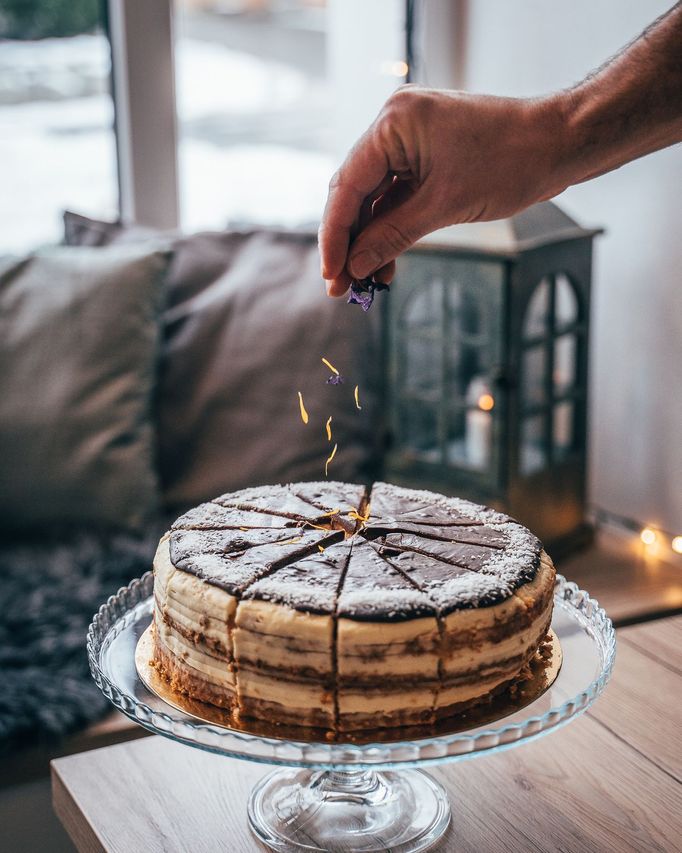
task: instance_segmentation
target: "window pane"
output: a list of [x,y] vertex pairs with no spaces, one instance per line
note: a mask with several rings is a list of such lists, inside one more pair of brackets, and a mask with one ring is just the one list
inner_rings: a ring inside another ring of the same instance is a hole
[[46,1],[36,4],[14,4],[0,14],[0,45],[0,185],[2,189],[0,209],[0,253],[25,251],[47,242],[60,242],[63,231],[61,215],[66,207],[88,215],[110,218],[118,216],[118,189],[112,101],[109,93],[110,55],[108,42],[101,29],[101,4],[50,3]]
[[555,318],[557,327],[565,326],[578,321],[578,303],[575,291],[573,286],[568,278],[565,274],[561,273],[556,276],[555,313]]
[[409,295],[402,309],[402,320],[406,334],[417,329],[440,329],[442,325],[442,282],[437,278],[432,278],[423,283]]
[[448,427],[447,463],[479,471],[486,471],[490,466],[493,453],[493,442],[494,420],[496,413],[496,403],[490,386],[485,377],[479,375],[470,381],[466,398],[467,406],[466,410],[455,408],[451,409]]
[[559,404],[554,407],[553,427],[553,435],[554,455],[557,460],[568,454],[573,448],[574,440],[574,403],[571,401],[566,401]]
[[398,425],[399,433],[402,437],[402,442],[407,452],[422,460],[435,463],[440,462],[440,453],[438,445],[437,417],[435,409],[424,405],[416,405],[409,403],[400,407],[400,421]]
[[323,5],[299,0],[284,3],[243,1],[226,4],[220,0],[176,0],[176,82],[179,125],[179,160],[182,225],[187,228],[222,227],[229,223],[252,222],[290,226],[317,221],[320,215],[334,163],[330,154],[331,98],[326,76],[326,10]]
[[546,335],[548,330],[550,295],[550,282],[546,279],[542,279],[536,288],[529,302],[524,322],[523,333],[525,339]]
[[547,466],[547,454],[544,437],[545,415],[530,417],[523,420],[521,430],[520,463],[520,471],[522,475],[528,476],[541,470]]
[[573,333],[559,337],[554,343],[554,373],[553,378],[555,395],[559,395],[568,391],[575,385],[577,366],[577,337]]
[[405,349],[404,356],[404,389],[410,392],[424,392],[431,393],[440,387],[441,365],[441,346],[439,338],[433,337],[407,336],[404,342]]
[[521,389],[522,393],[522,406],[527,407],[546,403],[545,386],[545,376],[547,368],[546,350],[544,345],[539,345],[528,349],[523,352]]

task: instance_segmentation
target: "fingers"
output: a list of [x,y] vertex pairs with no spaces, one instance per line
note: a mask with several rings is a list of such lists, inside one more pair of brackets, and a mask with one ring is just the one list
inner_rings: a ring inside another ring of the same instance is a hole
[[318,235],[323,277],[329,281],[339,277],[346,264],[348,247],[351,236],[351,230],[358,219],[363,203],[367,197],[380,186],[390,171],[387,154],[380,147],[371,127],[368,132],[359,140],[330,182],[329,193]]
[[395,276],[396,265],[395,261],[390,261],[390,262],[375,272],[373,277],[375,281],[386,284],[390,284]]
[[360,279],[374,274],[377,280],[387,283],[391,280],[395,269],[395,259],[433,228],[428,219],[427,205],[422,198],[423,193],[416,193],[409,181],[402,185],[398,184],[385,195],[390,196],[386,201],[382,198],[375,207],[375,215],[369,224],[360,232],[350,248],[347,268],[352,277]]

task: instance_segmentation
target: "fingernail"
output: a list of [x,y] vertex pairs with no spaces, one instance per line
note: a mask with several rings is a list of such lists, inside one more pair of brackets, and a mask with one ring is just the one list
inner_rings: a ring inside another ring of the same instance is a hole
[[365,278],[382,265],[382,259],[379,253],[373,249],[365,249],[352,256],[349,262],[349,266],[352,273],[356,278]]
[[333,282],[326,279],[325,284],[326,292],[329,297],[330,297],[333,284]]

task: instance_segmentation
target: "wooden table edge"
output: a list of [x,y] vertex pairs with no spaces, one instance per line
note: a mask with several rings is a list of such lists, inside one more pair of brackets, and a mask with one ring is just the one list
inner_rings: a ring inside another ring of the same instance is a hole
[[79,853],[107,853],[106,848],[84,813],[76,802],[60,774],[58,764],[61,759],[56,759],[50,762],[52,797],[53,810]]

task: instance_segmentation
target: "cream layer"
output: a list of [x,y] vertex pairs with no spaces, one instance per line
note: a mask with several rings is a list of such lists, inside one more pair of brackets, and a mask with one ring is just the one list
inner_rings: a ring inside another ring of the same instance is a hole
[[163,614],[188,632],[203,636],[210,645],[211,641],[233,658],[233,650],[231,626],[234,621],[237,605],[237,599],[226,591],[205,582],[194,576],[175,568],[171,561],[168,534],[160,542],[154,560],[154,592],[156,600]]
[[360,689],[346,688],[339,686],[337,694],[337,702],[340,715],[357,713],[372,714],[391,713],[399,710],[420,711],[431,711],[434,705],[438,688],[438,684],[430,684],[412,688],[405,686],[389,689],[385,687],[373,690],[364,687]]
[[529,650],[535,650],[545,633],[550,616],[552,602],[526,629],[513,634],[498,642],[480,641],[474,646],[461,646],[443,655],[442,662],[442,674],[445,678],[495,666],[503,667],[506,661],[514,660],[521,656],[526,656]]
[[310,614],[260,600],[246,600],[239,603],[235,622],[234,639],[235,659],[239,668],[260,669],[269,672],[281,673],[284,678],[296,677],[293,673],[301,674],[308,678],[331,680],[333,673],[333,618],[329,615]]
[[233,693],[236,687],[235,674],[233,670],[227,662],[222,662],[200,650],[198,646],[188,640],[163,621],[156,619],[155,628],[157,641],[173,656],[179,659],[198,676],[210,683]]
[[250,698],[279,704],[288,709],[314,710],[318,710],[329,715],[333,720],[334,706],[333,691],[305,680],[299,680],[285,673],[275,676],[249,669],[238,669],[238,692],[239,702],[246,704]]
[[337,670],[340,678],[367,677],[402,677],[417,676],[422,679],[436,679],[438,675],[439,648],[440,640],[436,617],[423,617],[401,622],[373,622],[357,621],[343,617],[338,619],[337,640]]

